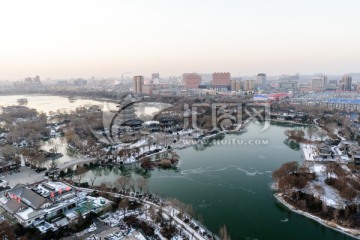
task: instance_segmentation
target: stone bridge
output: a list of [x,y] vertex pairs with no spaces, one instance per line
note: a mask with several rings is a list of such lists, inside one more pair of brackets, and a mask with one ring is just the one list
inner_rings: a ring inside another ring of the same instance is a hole
[[58,165],[59,172],[62,171],[66,173],[69,169],[74,170],[76,167],[81,166],[93,164],[99,161],[98,160],[97,158],[85,158],[83,159],[75,159],[68,162],[63,163]]

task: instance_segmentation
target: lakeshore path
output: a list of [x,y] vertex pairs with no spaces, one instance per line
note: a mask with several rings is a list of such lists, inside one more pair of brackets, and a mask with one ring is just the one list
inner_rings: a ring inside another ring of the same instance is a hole
[[[148,201],[144,199],[139,199],[139,198],[121,194],[103,191],[96,190],[96,191],[110,194],[117,197],[127,198],[131,200],[138,200],[149,205],[151,205],[157,209],[162,209],[163,213],[165,213],[169,218],[173,217],[171,218],[191,236],[194,238],[192,239],[201,240],[208,240],[195,230],[193,229],[183,221],[179,218],[176,216],[178,212],[178,210],[170,206],[162,207],[152,202]],[[95,191],[95,190],[88,188],[82,188],[70,185],[69,183],[65,183],[68,185],[72,186],[72,188],[75,188],[88,193]]]

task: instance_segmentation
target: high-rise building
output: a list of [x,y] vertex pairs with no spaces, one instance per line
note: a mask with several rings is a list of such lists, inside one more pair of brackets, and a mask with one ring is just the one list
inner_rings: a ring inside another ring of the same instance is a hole
[[231,91],[235,91],[236,92],[240,91],[241,87],[241,78],[232,78],[230,82],[231,84]]
[[79,86],[83,86],[87,85],[87,80],[79,78],[80,79],[75,79],[74,81],[74,85]]
[[282,90],[296,90],[298,87],[298,81],[296,80],[283,80],[278,83],[278,88]]
[[217,91],[229,91],[231,87],[230,84],[230,80],[231,76],[229,72],[216,72],[212,74],[212,79],[211,83],[212,85],[212,89],[213,89]]
[[184,73],[183,76],[183,81],[185,88],[198,88],[201,83],[202,79],[200,75],[196,73]]
[[359,83],[355,83],[354,86],[353,91],[356,91],[358,94],[360,91],[360,87]]
[[159,73],[152,73],[151,78],[152,80],[156,79],[160,79]]
[[40,77],[38,76],[33,77],[35,78],[27,77],[26,77],[24,81],[26,85],[32,85],[41,84]]
[[230,85],[230,80],[231,76],[229,72],[216,72],[212,74],[212,85],[216,87],[216,88],[221,87],[229,87]]
[[144,77],[142,76],[135,76],[133,77],[134,85],[134,92],[137,93],[142,93],[142,89],[144,84]]
[[344,75],[346,76],[343,76],[341,80],[339,85],[339,89],[343,91],[351,91],[352,89],[352,77],[348,75]]
[[336,80],[330,80],[329,79],[328,84],[334,87],[336,87],[338,85],[338,81]]
[[151,85],[152,84],[148,85],[143,85],[142,88],[142,93],[145,94],[151,95],[153,94],[154,86],[155,85]]
[[255,81],[253,80],[245,80],[244,85],[244,90],[247,91],[254,90]]
[[327,90],[336,90],[338,87],[338,81],[336,80],[328,80]]
[[294,75],[281,75],[279,78],[280,81],[299,81],[300,76],[299,75],[298,73]]
[[258,74],[257,74],[256,78],[256,82],[258,86],[259,86],[263,89],[267,88],[266,87],[266,74],[264,73],[260,73]]
[[39,83],[40,83],[40,76],[37,76],[34,78],[34,82]]
[[325,75],[318,75],[320,76],[316,76],[312,78],[311,84],[312,90],[318,90],[322,91],[326,89],[327,87],[328,82],[327,81],[327,76]]

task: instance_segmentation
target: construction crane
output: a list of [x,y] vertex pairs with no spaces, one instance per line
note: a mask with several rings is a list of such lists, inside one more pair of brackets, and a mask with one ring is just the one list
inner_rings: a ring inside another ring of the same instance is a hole
[[115,81],[114,85],[119,85],[124,78],[124,75],[134,72],[135,71],[127,71],[129,72],[125,72],[121,74],[121,80],[119,80]]

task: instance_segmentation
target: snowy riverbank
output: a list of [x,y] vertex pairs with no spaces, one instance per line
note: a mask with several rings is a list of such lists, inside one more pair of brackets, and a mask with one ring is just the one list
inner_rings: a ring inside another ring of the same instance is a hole
[[274,196],[277,200],[291,211],[309,218],[319,223],[336,231],[340,232],[356,239],[360,239],[360,231],[355,229],[351,229],[343,227],[335,223],[330,221],[324,220],[316,216],[304,211],[298,209],[293,206],[284,200],[281,193],[275,193]]

